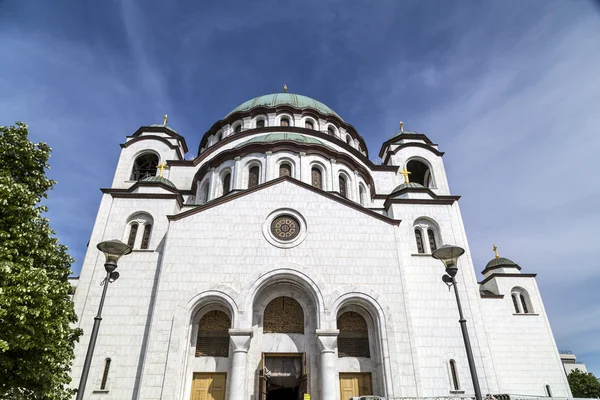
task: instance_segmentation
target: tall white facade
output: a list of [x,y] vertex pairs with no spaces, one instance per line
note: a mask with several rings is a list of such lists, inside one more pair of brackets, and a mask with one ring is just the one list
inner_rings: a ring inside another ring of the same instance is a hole
[[[203,136],[196,159],[186,160],[186,140],[168,126],[141,127],[121,145],[122,149],[111,188],[102,189],[103,195],[73,300],[84,335],[77,346],[72,383],[78,383],[102,289],[104,257],[94,246],[104,240],[119,239],[133,246],[133,253],[119,260],[120,279],[110,285],[85,397],[91,399],[187,399],[272,400],[309,393],[314,400],[346,400],[351,395],[371,394],[389,397],[469,396],[473,391],[454,295],[442,282],[443,266],[430,252],[447,242],[467,249],[459,262],[458,285],[483,393],[508,393],[537,396],[571,396],[534,274],[522,273],[520,267],[508,259],[496,258],[485,267],[483,281],[477,280],[458,203],[448,185],[441,152],[425,135],[403,130],[381,145],[382,166],[369,162],[367,146],[355,129],[324,104],[300,95],[280,93],[249,100],[215,123]],[[406,168],[411,183],[400,173]]]

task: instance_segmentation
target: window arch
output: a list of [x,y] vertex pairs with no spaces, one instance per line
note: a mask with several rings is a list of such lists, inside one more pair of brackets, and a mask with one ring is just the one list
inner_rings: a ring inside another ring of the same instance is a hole
[[515,313],[520,313],[519,301],[518,296],[516,293],[512,293],[511,296],[513,304],[515,311]]
[[111,362],[111,358],[106,358],[102,377],[101,381],[100,390],[106,390],[108,379]]
[[368,328],[367,323],[363,316],[357,312],[353,311],[348,311],[341,314],[337,320],[337,328],[339,329],[338,342],[338,357],[370,357]]
[[262,118],[261,118],[256,121],[256,128],[261,128],[265,127],[265,120]]
[[234,128],[234,133],[240,133],[242,130],[242,125],[241,123],[237,125]]
[[352,145],[352,139],[350,135],[348,134],[347,133],[345,140],[346,138],[346,142],[348,145]]
[[335,136],[335,129],[331,126],[329,126],[327,130],[329,135],[334,136]]
[[514,287],[511,291],[511,296],[515,310],[515,314],[530,314],[534,312],[528,292],[524,289],[519,287]]
[[417,249],[419,254],[424,254],[425,252],[424,244],[423,242],[422,233],[420,229],[416,229],[414,230],[417,247]]
[[306,119],[305,122],[305,128],[308,129],[314,130],[315,125],[314,124],[312,120]]
[[311,170],[311,182],[312,186],[321,189],[323,189],[323,185],[322,172],[320,168],[313,166]]
[[292,168],[290,164],[286,162],[279,164],[279,175],[280,177],[285,176],[291,176],[292,174]]
[[152,228],[152,224],[147,222],[144,226],[144,232],[143,230],[142,240],[140,248],[143,249],[148,249]]
[[231,173],[229,172],[227,172],[223,175],[222,180],[222,187],[223,195],[224,195],[228,194],[231,190]]
[[153,222],[153,218],[148,214],[144,212],[138,212],[130,217],[127,221],[128,232],[127,229],[124,237],[127,237],[126,242],[132,249],[137,247],[140,249],[148,249]]
[[339,182],[339,191],[340,195],[346,198],[348,198],[347,187],[347,181],[346,177],[342,174],[339,174],[338,178]]
[[146,153],[139,156],[135,159],[131,176],[129,180],[135,181],[139,181],[147,177],[156,176],[159,159],[158,155],[151,153]]
[[281,296],[274,299],[267,305],[264,311],[263,322],[263,333],[304,333],[304,313],[300,304],[293,298],[285,296]]
[[529,313],[527,305],[527,303],[523,294],[520,294],[519,296],[521,303],[522,309],[525,314]]
[[230,336],[228,332],[231,326],[231,319],[225,312],[218,310],[214,310],[206,313],[199,321],[195,355],[197,357],[205,356],[220,357],[228,357]]
[[430,252],[433,253],[436,249],[437,251],[437,245],[434,231],[431,228],[427,230],[427,232],[429,243]]
[[137,232],[140,225],[136,222],[134,222],[130,224],[130,229],[127,242],[127,245],[133,248],[135,244],[135,240],[137,236]]
[[254,165],[249,168],[248,173],[248,188],[256,187],[259,183],[260,168],[258,165]]
[[366,191],[363,185],[361,184],[359,184],[359,200],[360,204],[364,206],[366,201]]
[[290,119],[287,117],[282,117],[280,120],[280,126],[290,126]]
[[453,391],[457,391],[460,390],[460,383],[458,378],[458,374],[455,360],[451,359],[449,362],[450,371],[452,388]]
[[411,182],[419,183],[423,186],[428,188],[433,186],[433,181],[431,172],[429,166],[425,163],[421,161],[416,159],[412,159],[406,164],[406,168],[410,173],[409,178]]

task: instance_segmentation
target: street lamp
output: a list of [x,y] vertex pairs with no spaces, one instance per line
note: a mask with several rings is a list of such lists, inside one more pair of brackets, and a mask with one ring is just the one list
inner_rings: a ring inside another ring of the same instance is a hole
[[453,285],[460,318],[459,321],[461,328],[466,350],[469,367],[473,384],[476,400],[482,400],[481,392],[475,367],[473,355],[465,319],[463,315],[461,304],[457,288],[455,277],[458,271],[457,263],[460,256],[466,251],[460,247],[451,245],[444,245],[432,253],[432,257],[441,261],[444,265],[446,270],[446,274],[442,276],[443,283],[444,281],[449,287]]
[[105,278],[102,282],[103,290],[97,314],[94,319],[94,323],[87,351],[76,399],[79,400],[83,399],[85,389],[96,341],[101,320],[101,314],[107,290],[108,284],[113,282],[118,279],[119,273],[115,271],[117,267],[118,260],[123,256],[132,253],[132,248],[126,244],[118,240],[111,240],[98,243],[97,248],[104,253],[106,260],[104,266],[107,273]]

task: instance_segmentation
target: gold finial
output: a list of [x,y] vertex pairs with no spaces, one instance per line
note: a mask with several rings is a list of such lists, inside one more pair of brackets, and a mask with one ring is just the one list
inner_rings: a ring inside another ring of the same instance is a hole
[[284,93],[287,93],[287,85],[284,84],[284,89],[283,87]]
[[163,117],[163,125],[166,126],[167,124],[168,119],[168,115],[166,113]]
[[403,133],[404,133],[403,124],[404,124],[401,120],[399,125],[400,129],[400,132]]
[[159,175],[161,177],[163,177],[163,171],[168,168],[167,164],[164,161],[158,166],[159,172],[160,170]]
[[402,171],[400,171],[400,174],[404,176],[405,184],[409,183],[409,179],[408,175],[412,174],[404,167]]
[[495,254],[495,258],[497,259],[500,258],[500,257],[497,250],[497,247],[494,243],[493,248],[493,250]]

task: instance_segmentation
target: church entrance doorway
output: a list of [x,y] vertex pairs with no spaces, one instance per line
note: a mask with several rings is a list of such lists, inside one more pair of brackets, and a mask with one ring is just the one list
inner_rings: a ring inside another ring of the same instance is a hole
[[307,393],[307,382],[306,360],[305,353],[263,353],[259,372],[260,384],[259,389],[260,391],[259,400],[302,400],[305,393]]
[[353,397],[366,396],[372,395],[371,374],[369,373],[339,373],[340,385],[340,400],[349,400]]

